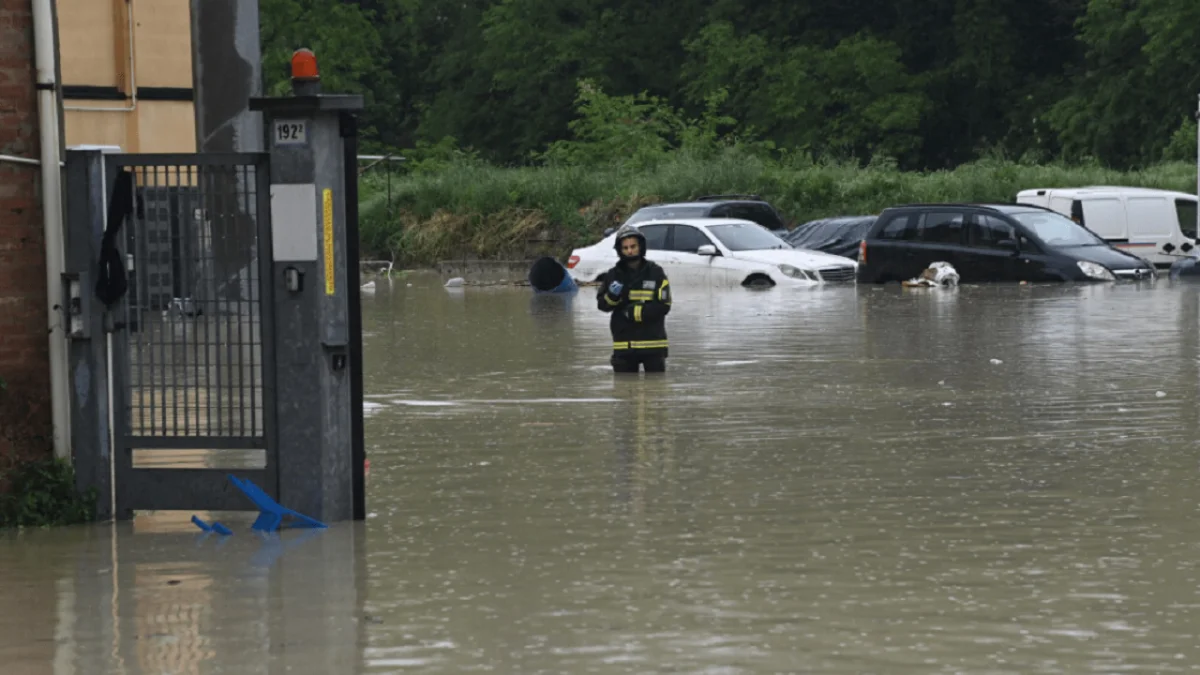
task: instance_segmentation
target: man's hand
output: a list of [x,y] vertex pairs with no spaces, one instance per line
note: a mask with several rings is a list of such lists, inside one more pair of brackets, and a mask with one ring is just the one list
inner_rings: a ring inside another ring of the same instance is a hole
[[619,281],[615,280],[610,283],[608,289],[608,293],[615,298],[619,298],[622,290],[623,290],[623,284]]
[[636,308],[640,306],[639,304],[631,303],[623,307],[621,311],[626,318],[632,321],[639,321],[637,314]]

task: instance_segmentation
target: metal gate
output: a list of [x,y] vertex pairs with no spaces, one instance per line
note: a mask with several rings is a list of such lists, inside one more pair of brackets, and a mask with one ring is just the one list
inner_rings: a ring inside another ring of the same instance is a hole
[[114,321],[110,354],[115,518],[130,518],[134,510],[246,510],[249,502],[226,478],[231,472],[254,481],[272,496],[278,497],[278,458],[275,429],[269,175],[268,155],[255,153],[106,155],[105,194],[110,202],[129,196],[132,205],[117,235],[128,283],[126,293],[110,308]]

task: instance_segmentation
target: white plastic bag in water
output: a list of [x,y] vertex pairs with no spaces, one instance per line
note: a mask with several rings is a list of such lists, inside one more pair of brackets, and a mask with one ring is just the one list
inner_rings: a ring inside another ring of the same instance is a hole
[[935,271],[934,276],[934,282],[939,285],[957,286],[961,277],[949,262],[933,262],[928,269]]
[[930,264],[928,268],[922,272],[920,276],[905,282],[905,286],[957,286],[961,278],[950,263],[942,261],[938,261]]

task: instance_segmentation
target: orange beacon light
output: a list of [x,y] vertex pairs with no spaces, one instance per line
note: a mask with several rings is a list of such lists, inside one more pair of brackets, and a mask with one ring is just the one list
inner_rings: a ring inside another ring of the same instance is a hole
[[312,81],[319,80],[319,73],[316,58],[313,52],[309,49],[305,48],[295,50],[291,60],[291,77],[293,80],[308,81]]

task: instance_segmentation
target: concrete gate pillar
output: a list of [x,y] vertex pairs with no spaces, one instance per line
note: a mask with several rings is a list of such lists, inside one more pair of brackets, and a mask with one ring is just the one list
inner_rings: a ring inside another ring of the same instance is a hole
[[357,320],[358,283],[357,228],[346,225],[356,219],[356,166],[348,160],[343,134],[353,131],[353,113],[363,108],[362,96],[321,94],[315,58],[308,50],[299,50],[293,60],[294,97],[250,99],[250,109],[262,113],[266,134],[265,145],[270,157],[270,174],[275,335],[280,504],[327,522],[363,518],[362,498],[361,403],[360,335]]

